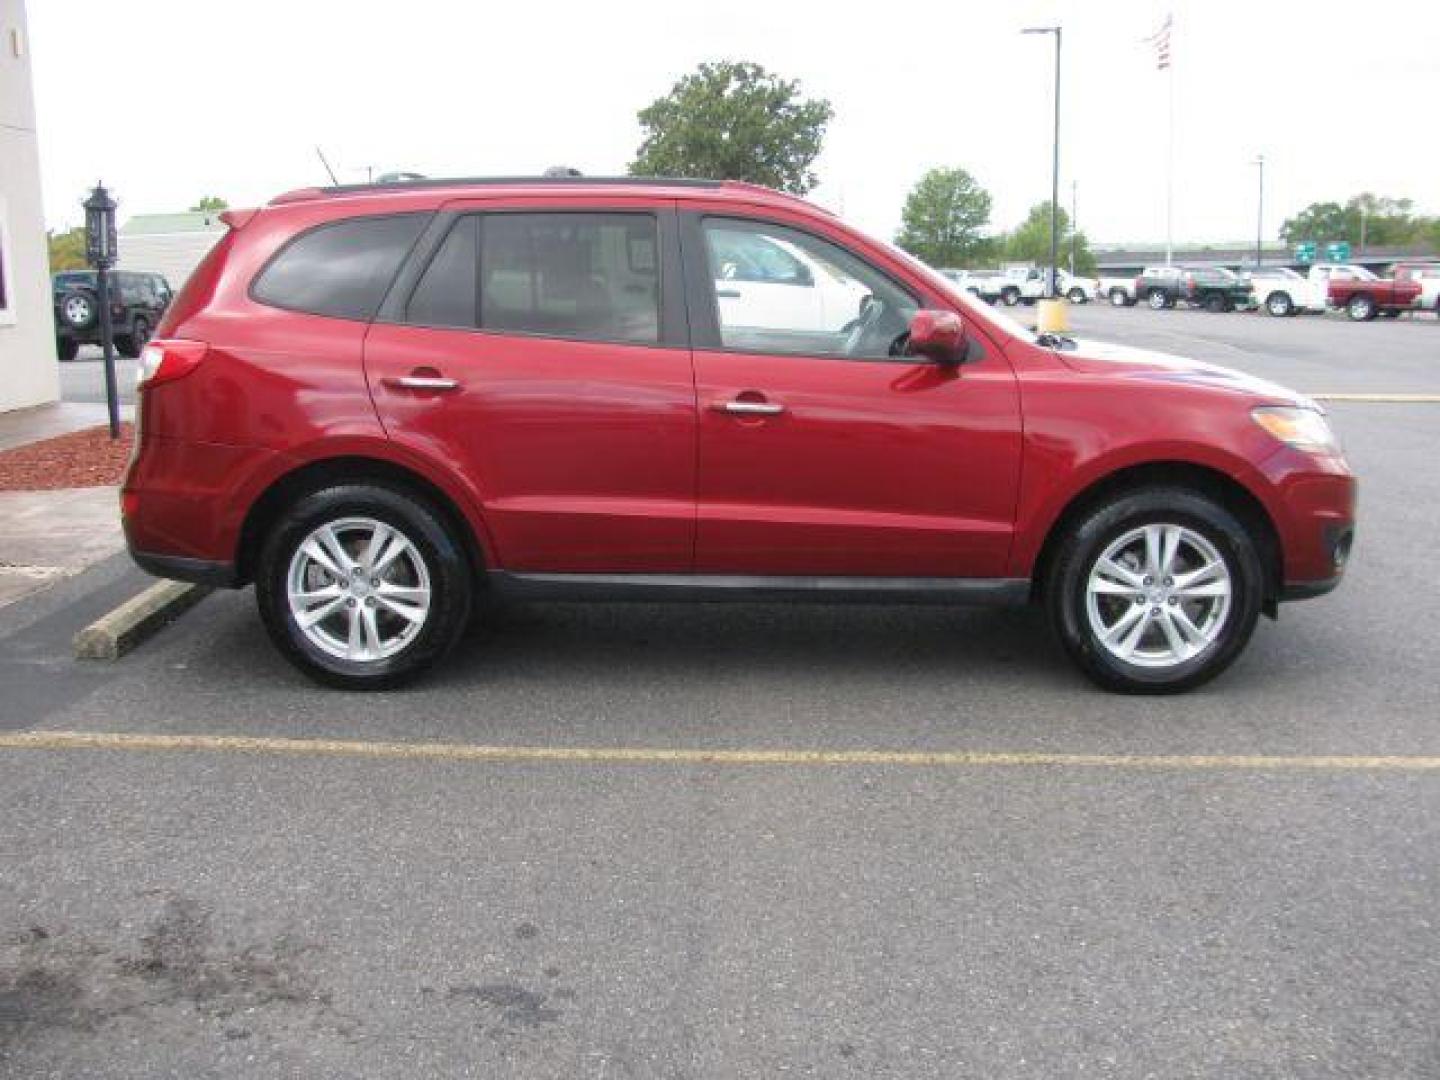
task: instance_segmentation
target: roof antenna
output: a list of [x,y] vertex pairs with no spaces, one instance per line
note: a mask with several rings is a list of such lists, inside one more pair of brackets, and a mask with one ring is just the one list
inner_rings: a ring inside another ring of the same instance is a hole
[[333,186],[340,186],[337,178],[330,166],[318,144],[315,148],[316,153],[329,176]]

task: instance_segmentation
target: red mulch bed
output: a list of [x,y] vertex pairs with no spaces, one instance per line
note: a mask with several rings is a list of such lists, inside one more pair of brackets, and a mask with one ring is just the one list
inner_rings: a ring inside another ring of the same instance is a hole
[[121,426],[120,438],[112,441],[105,425],[0,451],[0,491],[51,490],[65,488],[118,485],[129,457],[133,439],[133,425],[126,423]]

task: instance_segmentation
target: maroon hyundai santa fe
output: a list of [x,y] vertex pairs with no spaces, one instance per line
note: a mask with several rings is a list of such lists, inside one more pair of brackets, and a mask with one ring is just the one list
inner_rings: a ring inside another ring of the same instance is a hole
[[121,492],[124,527],[135,560],[156,574],[234,587],[254,583],[262,621],[279,649],[306,673],[339,687],[389,687],[414,676],[446,654],[487,595],[594,600],[825,600],[1041,604],[1066,651],[1092,680],[1113,689],[1156,693],[1190,688],[1224,670],[1279,601],[1320,595],[1338,584],[1352,543],[1356,483],[1319,406],[1294,392],[1221,367],[1030,330],[969,298],[937,273],[802,200],[744,183],[526,177],[308,189],[223,216],[229,228],[171,305],[142,359],[137,447]]

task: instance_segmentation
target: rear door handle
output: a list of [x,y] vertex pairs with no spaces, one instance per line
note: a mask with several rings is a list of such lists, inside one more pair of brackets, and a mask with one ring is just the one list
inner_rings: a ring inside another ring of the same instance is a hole
[[414,390],[441,391],[449,391],[458,389],[459,385],[458,381],[447,377],[433,376],[408,375],[396,377],[388,377],[382,380],[385,386]]
[[736,415],[757,415],[764,416],[781,414],[786,410],[782,404],[762,401],[738,400],[715,402],[714,409]]

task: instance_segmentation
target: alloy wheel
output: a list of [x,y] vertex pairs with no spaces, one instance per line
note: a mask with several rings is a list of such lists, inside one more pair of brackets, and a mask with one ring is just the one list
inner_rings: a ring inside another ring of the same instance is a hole
[[327,654],[349,661],[372,662],[392,657],[416,639],[430,617],[432,592],[429,569],[416,544],[396,527],[370,517],[348,517],[319,525],[293,552],[286,578],[286,593],[291,617],[309,641]]
[[1166,668],[1185,663],[1210,648],[1221,634],[1231,605],[1232,587],[1231,571],[1215,546],[1201,534],[1183,525],[1154,523],[1129,530],[1105,548],[1091,567],[1086,586],[1085,605],[1090,628],[1100,645],[1119,660],[1142,668]]

